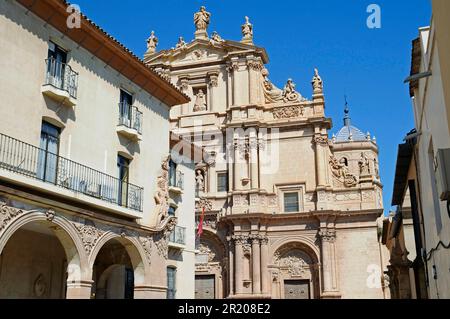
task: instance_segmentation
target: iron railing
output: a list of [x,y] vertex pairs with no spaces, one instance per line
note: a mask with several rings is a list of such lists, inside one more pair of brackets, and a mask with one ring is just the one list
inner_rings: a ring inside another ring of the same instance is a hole
[[171,170],[170,173],[169,182],[169,186],[178,188],[182,190],[184,190],[184,173],[178,170]]
[[178,226],[175,226],[174,230],[170,233],[169,238],[169,242],[177,244],[184,245],[186,244],[185,235],[186,237],[186,228]]
[[126,103],[119,103],[119,125],[123,125],[127,127],[135,130],[140,134],[142,134],[142,120],[143,116],[142,112],[139,111],[137,107],[129,105]]
[[142,212],[143,204],[143,188],[137,186],[60,156],[16,139],[0,133],[0,169],[4,169],[22,175],[49,183],[108,202]]
[[52,58],[46,60],[46,65],[47,65],[45,85],[51,85],[61,90],[67,91],[72,98],[77,98],[78,77],[78,73],[72,70],[72,69],[68,64],[60,62]]

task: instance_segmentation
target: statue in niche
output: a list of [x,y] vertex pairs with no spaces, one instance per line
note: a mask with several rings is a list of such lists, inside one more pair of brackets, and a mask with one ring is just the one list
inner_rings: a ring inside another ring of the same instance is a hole
[[210,22],[210,18],[211,14],[208,12],[207,12],[205,7],[203,5],[200,9],[200,11],[194,14],[194,21],[196,28],[197,31],[206,31],[208,27]]
[[206,97],[202,89],[200,89],[197,94],[196,96],[196,100],[195,102],[193,111],[195,112],[202,111],[206,111],[207,107],[206,101]]
[[360,170],[360,174],[363,175],[370,175],[369,159],[367,157],[365,153],[361,153],[361,157],[359,161],[358,162]]
[[199,192],[203,192],[205,190],[204,179],[203,171],[201,170],[197,170],[196,173],[196,190]]

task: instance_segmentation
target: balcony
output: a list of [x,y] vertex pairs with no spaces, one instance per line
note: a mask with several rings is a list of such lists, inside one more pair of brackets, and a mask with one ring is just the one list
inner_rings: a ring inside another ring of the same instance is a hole
[[122,135],[129,139],[134,141],[138,141],[142,140],[142,124],[143,114],[134,106],[129,105],[125,103],[119,103],[119,122],[117,128],[117,132]]
[[178,170],[172,170],[170,171],[169,184],[169,191],[175,193],[180,194],[183,192],[184,188],[184,173]]
[[56,101],[71,107],[76,105],[78,81],[78,75],[68,64],[62,63],[53,59],[47,59],[45,64],[47,65],[45,82],[41,89],[43,94]]
[[[0,177],[24,184],[76,200],[82,201],[117,213],[134,217],[140,216],[140,214],[134,214],[128,210],[143,212],[143,188],[139,187],[73,161],[0,133]],[[33,183],[32,179],[38,181]]]
[[178,226],[175,226],[174,230],[172,232],[169,236],[169,246],[173,248],[182,249],[185,247],[186,243],[185,236],[186,238],[186,228]]

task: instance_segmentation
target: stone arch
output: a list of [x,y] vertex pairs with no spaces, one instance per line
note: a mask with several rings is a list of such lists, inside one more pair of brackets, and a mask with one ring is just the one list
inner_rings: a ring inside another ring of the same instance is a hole
[[10,223],[6,225],[4,229],[0,233],[0,254],[14,233],[26,225],[37,222],[47,224],[51,228],[63,247],[67,259],[68,271],[68,282],[77,282],[85,280],[88,280],[89,275],[88,260],[80,237],[74,225],[64,217],[55,214],[55,212],[51,211],[31,210],[33,211],[24,211]]
[[112,240],[116,240],[121,243],[127,252],[134,270],[134,280],[135,286],[147,284],[149,281],[149,264],[146,260],[146,254],[144,249],[138,239],[133,237],[123,236],[117,234],[113,232],[107,232],[100,237],[96,243],[89,257],[89,268],[91,272],[90,276],[92,277],[92,270],[96,259],[102,247],[107,243]]
[[309,237],[303,236],[297,236],[293,237],[290,237],[282,238],[275,242],[270,246],[269,256],[273,256],[277,250],[278,250],[283,246],[292,243],[298,243],[305,246],[311,253],[313,253],[314,257],[317,261],[317,263],[320,263],[320,257],[321,255],[319,247],[318,247],[313,239]]

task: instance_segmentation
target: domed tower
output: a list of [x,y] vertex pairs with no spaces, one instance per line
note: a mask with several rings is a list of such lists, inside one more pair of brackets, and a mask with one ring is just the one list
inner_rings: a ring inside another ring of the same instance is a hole
[[[382,185],[380,181],[378,153],[378,148],[375,137],[372,138],[369,132],[365,133],[351,123],[350,110],[346,101],[344,112],[344,126],[332,137],[331,146],[330,166],[332,171],[332,184],[335,192],[339,189],[343,190],[358,189],[360,196],[355,193],[353,197],[359,197],[361,202],[359,207],[359,203],[354,202],[354,209],[347,201],[345,210],[374,209],[380,209],[383,207],[382,200]],[[345,197],[349,200],[352,195],[345,196],[335,196],[336,199]]]

